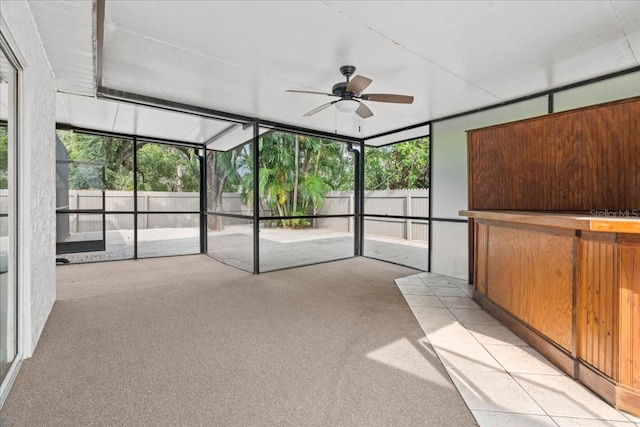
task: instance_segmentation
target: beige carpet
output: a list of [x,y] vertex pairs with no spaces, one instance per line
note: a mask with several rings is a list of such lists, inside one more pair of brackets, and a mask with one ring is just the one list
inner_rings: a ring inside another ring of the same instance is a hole
[[273,425],[329,426],[345,425],[432,426],[456,426],[475,425],[474,418],[455,389],[392,279],[416,273],[412,270],[364,257],[254,276],[213,261],[204,255],[191,256],[58,267],[58,298],[33,358],[26,360],[0,416],[2,425],[18,426],[165,425],[211,426],[218,425],[258,426]]

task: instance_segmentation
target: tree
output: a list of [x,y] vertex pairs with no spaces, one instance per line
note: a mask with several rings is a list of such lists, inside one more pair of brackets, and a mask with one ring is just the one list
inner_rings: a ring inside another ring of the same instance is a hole
[[139,143],[137,156],[138,164],[138,191],[145,191],[198,192],[200,187],[200,181],[199,162],[194,149],[185,147],[148,143]]
[[[138,191],[163,191],[194,192],[199,190],[200,181],[199,162],[193,148],[152,143],[141,141],[138,145]],[[133,174],[133,140],[78,133],[69,131],[59,131],[58,135],[67,150],[70,162],[91,162],[103,165],[105,169],[104,189],[109,190],[117,190],[132,191],[134,183]],[[70,188],[96,188],[97,168],[77,164],[70,169]]]
[[[208,169],[206,176],[206,184],[208,205],[207,209],[211,212],[223,212],[223,192],[238,192],[241,190],[243,183],[252,183],[252,172],[250,167],[252,152],[250,143],[230,151],[224,152],[209,150],[206,155],[206,162]],[[208,227],[213,230],[223,230],[222,217],[218,216],[214,216],[213,221]]]
[[[273,131],[261,136],[258,143],[259,157],[258,188],[253,188],[253,145],[248,143],[227,152],[208,150],[206,154],[207,173],[205,182],[208,201],[207,211],[222,213],[223,192],[239,192],[245,205],[252,206],[254,190],[259,192],[259,206],[252,207],[265,216],[270,212],[283,217],[313,216],[324,203],[328,191],[354,190],[354,161],[345,144],[317,137],[299,135],[278,131]],[[99,169],[82,166],[81,162],[97,162],[105,167],[104,188],[108,190],[133,190],[133,141],[123,139],[62,131],[58,134],[68,152],[69,160],[77,164],[70,168],[70,185],[74,188],[94,188]],[[428,137],[407,142],[379,148],[368,147],[366,152],[365,189],[429,188],[429,144]],[[138,191],[159,191],[194,192],[200,189],[200,164],[195,149],[140,141],[137,154]],[[307,219],[280,219],[280,226],[299,227],[310,224]],[[0,184],[2,184],[2,143],[6,143],[6,133],[0,127]],[[222,230],[222,218],[217,215],[208,227],[217,230]]]
[[[67,131],[58,131],[58,136],[67,150],[70,162],[95,162],[105,166],[105,177],[104,188],[108,190],[133,190],[133,142],[115,138],[84,134]],[[96,176],[93,176],[97,168],[79,167],[70,168],[69,184],[71,188],[90,188],[95,187]]]
[[[274,131],[260,138],[259,155],[260,162],[259,179],[259,191],[263,205],[281,216],[302,216],[313,215],[323,205],[327,191],[353,188],[353,163],[346,149],[346,145],[319,138]],[[306,219],[281,219],[281,225],[289,227],[298,227],[310,224]]]
[[8,189],[8,177],[9,179],[8,170],[8,131],[7,126],[3,125],[0,128],[0,189]]
[[401,143],[378,148],[368,147],[365,153],[365,190],[390,189],[429,188],[429,138],[421,138]]
[[[252,144],[249,143],[229,152],[207,151],[207,194],[209,202],[209,211],[222,212],[222,192],[239,192],[245,205],[252,206],[254,190],[259,192],[259,206],[255,207],[265,216],[268,212],[275,212],[277,216],[304,216],[314,214],[324,202],[328,190],[353,189],[353,161],[346,149],[346,145],[323,139],[276,131],[263,135],[259,140],[259,172],[258,188],[253,189],[253,157]],[[291,227],[308,225],[308,221],[301,218],[281,220],[280,225]],[[222,222],[219,216],[209,227],[218,230],[222,228]]]

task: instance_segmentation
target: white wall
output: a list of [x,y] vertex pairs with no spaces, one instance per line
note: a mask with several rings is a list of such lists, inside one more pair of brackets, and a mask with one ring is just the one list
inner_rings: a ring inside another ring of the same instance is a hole
[[558,112],[582,107],[626,98],[636,96],[640,96],[640,71],[628,74],[561,92],[554,94],[554,112]]
[[[468,208],[467,177],[467,142],[466,131],[478,128],[545,114],[548,107],[547,96],[531,100],[432,124],[432,184],[431,196],[433,200],[433,217],[444,219],[463,219],[457,212]],[[464,223],[445,222],[434,220],[432,224],[432,259],[431,272],[467,279],[468,275],[468,225]]]
[[55,85],[51,69],[36,28],[29,6],[26,1],[2,1],[1,13],[3,22],[3,33],[21,62],[24,71],[20,74],[19,99],[21,103],[19,114],[19,174],[18,229],[20,246],[18,254],[19,270],[19,288],[22,302],[21,331],[22,356],[30,357],[54,303],[56,295],[55,268]]

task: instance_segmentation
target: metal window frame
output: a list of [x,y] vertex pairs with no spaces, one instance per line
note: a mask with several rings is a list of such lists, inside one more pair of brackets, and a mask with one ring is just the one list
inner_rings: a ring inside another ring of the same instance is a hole
[[106,180],[105,167],[102,162],[61,160],[56,160],[56,164],[62,163],[95,166],[101,166],[101,174],[102,186],[101,193],[102,209],[71,209],[67,207],[67,209],[56,209],[56,216],[60,214],[73,215],[89,215],[98,215],[102,216],[102,240],[89,240],[66,242],[60,242],[56,241],[56,255],[97,251],[104,251],[106,248],[106,215],[105,211],[106,201],[106,197],[104,185]]
[[[362,189],[362,207],[363,211],[362,216],[362,255],[366,257],[394,264],[416,269],[415,267],[410,266],[400,263],[370,256],[364,255],[364,234],[365,222],[367,218],[384,218],[409,220],[426,221],[428,225],[428,238],[427,272],[431,272],[431,242],[432,200],[431,194],[432,162],[432,128],[429,121],[429,133],[424,135],[385,144],[378,146],[365,146],[369,149],[379,149],[398,144],[410,142],[419,139],[427,138],[429,149],[429,180],[428,197],[429,201],[428,214],[426,217],[416,216],[393,215],[381,214],[371,214],[364,212],[364,200],[365,194],[364,175],[366,164],[363,157],[363,168]],[[425,123],[418,126],[413,126],[401,130],[383,134],[378,136],[388,136],[400,132],[419,127],[425,126]]]
[[[105,0],[95,0],[94,17],[96,25],[94,25],[96,68],[96,79],[97,97],[148,106],[157,107],[168,110],[199,115],[205,117],[237,122],[252,123],[254,127],[253,146],[258,147],[259,126],[273,127],[298,133],[316,135],[335,140],[339,139],[360,145],[360,188],[353,188],[362,210],[364,206],[364,196],[365,140],[389,135],[423,126],[429,126],[429,183],[428,272],[432,269],[432,242],[434,221],[466,223],[467,219],[443,218],[433,217],[433,159],[434,139],[433,124],[444,121],[514,104],[544,96],[548,96],[548,113],[553,113],[553,94],[586,85],[640,71],[640,66],[635,66],[630,68],[546,90],[483,107],[432,119],[427,121],[369,136],[363,139],[330,134],[320,131],[266,121],[255,118],[213,110],[111,89],[103,86],[103,66],[102,62],[104,43]],[[259,274],[259,209],[255,209],[259,200],[258,192],[254,190],[254,273]],[[363,249],[364,212],[356,212],[360,231],[354,249],[355,253]],[[254,149],[254,170],[258,170],[258,150]],[[258,174],[254,173],[254,188],[258,188]]]
[[[362,166],[359,172],[354,171],[354,197],[356,201],[356,208],[353,214],[306,215],[300,216],[268,216],[260,215],[259,205],[260,207],[259,180],[259,161],[260,155],[259,148],[259,139],[266,134],[260,135],[260,128],[270,127],[270,132],[284,132],[296,135],[323,138],[335,143],[346,144],[350,146],[356,145],[360,148],[354,152],[362,152],[363,140],[281,124],[272,122],[267,122],[258,119],[254,119],[243,124],[253,126],[253,136],[251,140],[239,144],[230,150],[250,143],[252,148],[253,184],[253,197],[252,202],[254,207],[252,215],[247,215],[205,211],[203,215],[252,220],[253,230],[253,274],[260,274],[260,222],[271,220],[302,219],[331,218],[355,218],[354,243],[354,256],[361,256],[362,240],[362,216],[357,202],[361,199],[358,194],[357,178],[363,179],[364,175]],[[362,162],[362,154],[357,154],[354,158],[354,169],[358,169],[358,164]],[[330,261],[321,261],[312,263],[297,265],[296,267],[306,265],[313,265]],[[207,151],[222,151],[208,148],[204,142],[203,149]],[[172,105],[172,108],[184,108],[189,106],[182,105]],[[154,102],[163,103],[167,101],[154,99]],[[205,171],[204,179],[206,183],[206,173],[209,171]],[[222,259],[214,258],[219,261],[225,263]],[[247,271],[246,269],[235,266],[234,267]],[[189,110],[184,112],[189,114]]]
[[[203,215],[203,210],[175,211],[140,211],[138,207],[138,156],[139,142],[188,148],[200,150],[202,145],[187,142],[144,136],[90,129],[62,123],[58,123],[55,130],[70,131],[88,135],[120,139],[132,144],[133,178],[133,210],[121,211],[86,209],[73,209],[57,210],[55,214],[103,214],[103,240],[106,247],[106,215],[133,215],[133,257],[128,259],[141,259],[138,255],[139,238],[138,233],[138,215],[178,215],[182,214]],[[200,207],[202,208],[202,193],[203,186],[207,183],[202,181],[203,163],[200,161],[200,187],[199,191]],[[203,240],[206,246],[206,239],[202,239],[202,233],[207,231],[201,218],[199,225],[200,231],[200,253],[202,253]],[[100,250],[87,245],[87,249]],[[103,206],[107,206],[104,203],[105,195],[103,192]],[[80,161],[80,163],[93,163],[91,162]],[[86,250],[79,250],[73,252],[83,252]]]
[[[346,138],[341,136],[269,122],[265,122],[257,119],[253,123],[254,127],[253,140],[253,189],[253,216],[250,218],[246,216],[232,216],[240,218],[253,219],[253,243],[254,249],[253,264],[253,274],[260,274],[260,222],[271,220],[302,219],[331,218],[355,218],[354,241],[354,256],[361,255],[360,251],[362,236],[360,222],[361,216],[358,206],[358,186],[357,182],[358,176],[358,166],[361,155],[356,155],[354,159],[354,196],[356,203],[354,214],[340,214],[289,216],[261,216],[259,208],[260,203],[259,184],[259,160],[260,154],[259,149],[260,127],[272,127],[272,132],[277,131],[289,133],[296,135],[315,137],[326,139],[332,142],[346,144],[350,147],[355,143],[362,147],[363,140]],[[329,262],[335,260],[326,260],[277,269],[271,271]],[[233,217],[228,214],[213,213],[216,215]]]
[[[248,219],[253,221],[254,235],[254,273],[259,275],[259,225],[262,220],[281,219],[335,217],[356,218],[354,250],[354,256],[363,256],[364,244],[364,223],[367,217],[378,217],[364,212],[364,177],[366,140],[386,136],[424,126],[429,126],[429,133],[423,136],[394,142],[373,148],[379,148],[410,141],[419,138],[429,138],[429,211],[428,217],[401,217],[405,219],[428,220],[428,271],[431,271],[433,247],[431,243],[433,235],[433,222],[469,223],[467,219],[433,217],[433,189],[434,133],[433,124],[506,106],[545,96],[548,98],[548,114],[553,113],[553,94],[560,92],[640,71],[640,66],[628,69],[544,91],[530,95],[472,110],[442,117],[394,130],[372,135],[364,139],[293,126],[184,104],[111,89],[98,86],[98,98],[108,99],[213,119],[254,126],[253,137],[249,143],[254,147],[259,147],[259,127],[269,127],[274,131],[282,131],[306,136],[319,137],[342,143],[357,145],[360,153],[354,165],[359,168],[354,183],[354,192],[357,202],[354,214],[332,216],[274,217],[259,216],[259,210],[254,209],[254,214],[250,216],[208,212],[203,207],[203,193],[206,202],[206,175],[206,159],[201,165],[201,189],[201,212],[178,212],[201,214],[201,253],[206,253],[206,219],[208,215]],[[209,150],[205,144],[182,142],[151,137],[135,136],[80,128],[59,123],[58,129],[69,129],[84,133],[146,141],[154,143],[184,146]],[[254,170],[259,170],[259,150],[254,148],[253,157]],[[134,235],[135,245],[134,258],[137,258],[137,223]],[[258,188],[260,174],[254,174],[254,188]],[[259,206],[259,193],[254,191],[254,206]],[[137,161],[135,160],[134,181],[137,181]],[[137,184],[135,186],[134,206],[137,203]],[[139,213],[135,207],[135,222]],[[127,213],[119,211],[108,213],[118,214]],[[138,154],[136,141],[134,153]]]
[[17,46],[10,32],[4,33],[8,28],[0,15],[0,51],[5,57],[13,69],[13,93],[9,95],[8,111],[13,110],[14,114],[7,117],[3,122],[8,131],[11,123],[13,138],[8,139],[8,160],[11,171],[12,180],[9,181],[13,195],[13,200],[9,204],[9,211],[6,216],[13,215],[14,219],[14,225],[8,220],[9,230],[9,236],[13,238],[13,242],[9,241],[13,256],[8,259],[13,270],[10,276],[9,284],[15,293],[13,300],[15,328],[14,333],[15,345],[14,349],[15,355],[7,372],[0,382],[0,408],[2,407],[17,376],[26,352],[31,346],[30,341],[31,337],[26,334],[30,320],[25,317],[28,312],[25,308],[31,303],[25,299],[24,286],[20,272],[22,265],[21,261],[22,235],[18,226],[20,220],[22,199],[20,188],[20,174],[23,170],[20,166],[20,148],[21,144],[23,119],[20,113],[22,106],[21,97],[23,80],[22,75],[24,69],[22,65],[23,57],[17,55],[11,45]]

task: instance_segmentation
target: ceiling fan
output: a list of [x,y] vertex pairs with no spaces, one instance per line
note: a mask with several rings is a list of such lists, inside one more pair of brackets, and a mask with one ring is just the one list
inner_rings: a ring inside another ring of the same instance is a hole
[[304,114],[305,117],[313,115],[335,104],[336,108],[342,112],[354,112],[364,119],[371,117],[373,113],[362,101],[386,102],[391,103],[410,104],[415,100],[413,96],[393,94],[365,94],[361,93],[372,83],[372,80],[364,76],[356,75],[351,79],[357,67],[350,65],[340,66],[340,72],[346,77],[346,82],[339,82],[332,86],[332,93],[300,90],[287,90],[287,92],[315,94],[340,98],[324,104]]

